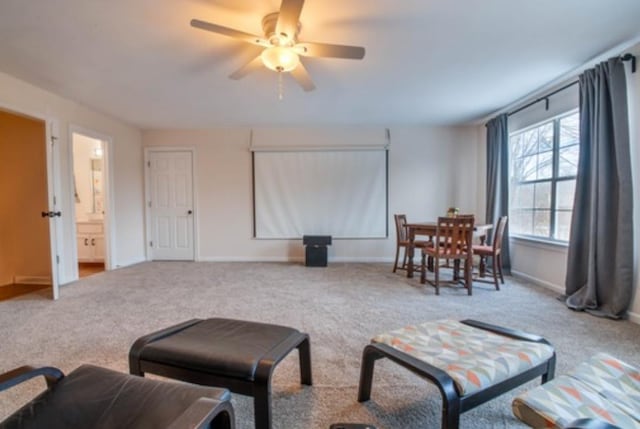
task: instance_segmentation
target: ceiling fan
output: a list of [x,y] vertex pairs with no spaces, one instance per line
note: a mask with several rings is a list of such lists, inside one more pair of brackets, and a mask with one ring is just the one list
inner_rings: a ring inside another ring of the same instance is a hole
[[306,92],[316,88],[307,70],[301,61],[299,56],[314,57],[325,57],[349,59],[363,59],[366,49],[362,47],[298,41],[298,35],[301,29],[299,19],[305,0],[282,0],[280,11],[266,15],[262,21],[264,36],[259,36],[219,25],[195,19],[191,20],[191,26],[241,40],[264,48],[261,54],[241,67],[230,75],[231,79],[240,79],[249,73],[264,66],[279,73],[289,72]]

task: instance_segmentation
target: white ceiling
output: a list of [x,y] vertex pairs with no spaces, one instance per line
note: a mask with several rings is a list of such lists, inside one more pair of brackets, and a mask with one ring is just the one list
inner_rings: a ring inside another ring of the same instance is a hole
[[454,124],[477,120],[522,97],[607,50],[640,36],[640,0],[306,0],[301,17],[300,40],[366,46],[366,57],[361,60],[307,58],[303,59],[318,89],[305,94],[290,76],[284,76],[284,100],[278,101],[277,74],[264,69],[235,82],[227,76],[261,51],[246,43],[190,27],[190,19],[196,18],[260,35],[262,16],[279,9],[280,0],[0,0],[0,70],[143,128],[199,128],[241,125],[407,124]]

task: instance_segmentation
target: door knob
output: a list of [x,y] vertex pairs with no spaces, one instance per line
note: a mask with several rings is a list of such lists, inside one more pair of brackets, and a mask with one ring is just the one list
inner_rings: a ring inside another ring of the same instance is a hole
[[56,217],[61,217],[61,212],[59,211],[55,212],[53,211],[43,212],[45,211],[41,212],[41,216],[44,218],[45,217],[51,217],[49,218]]
[[192,210],[188,210],[187,214],[188,213],[190,215],[194,212]]

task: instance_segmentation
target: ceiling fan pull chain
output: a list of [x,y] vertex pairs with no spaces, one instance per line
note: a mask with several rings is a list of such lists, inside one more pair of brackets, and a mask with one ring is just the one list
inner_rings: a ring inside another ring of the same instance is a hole
[[278,72],[278,98],[280,101],[283,100],[283,76],[282,78],[283,73],[282,72]]

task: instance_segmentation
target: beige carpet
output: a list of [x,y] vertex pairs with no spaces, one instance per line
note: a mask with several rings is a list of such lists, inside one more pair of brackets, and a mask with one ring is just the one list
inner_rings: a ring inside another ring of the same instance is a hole
[[[374,334],[409,324],[441,318],[471,318],[541,334],[555,345],[558,356],[557,374],[565,372],[577,362],[598,351],[607,351],[633,364],[640,365],[640,326],[624,321],[605,320],[569,310],[548,291],[510,279],[499,293],[490,285],[477,285],[471,298],[461,289],[444,288],[438,297],[433,289],[401,274],[392,274],[389,264],[332,264],[326,268],[306,268],[298,264],[258,263],[205,263],[153,262],[99,274],[62,287],[60,300],[53,302],[36,293],[0,303],[0,368],[2,372],[25,363],[56,366],[68,372],[82,363],[91,363],[123,371],[128,371],[127,354],[131,343],[142,334],[191,318],[228,317],[288,325],[310,333],[314,383],[313,387],[300,387],[296,352],[279,364],[274,374],[273,403],[274,428],[327,428],[332,422],[367,422],[381,428],[439,428],[442,402],[436,388],[389,361],[377,363],[371,402],[361,404],[356,401],[361,351]],[[510,402],[517,392],[538,385],[536,381],[462,415],[461,428],[493,428],[524,427],[511,414]],[[40,380],[0,394],[0,416],[5,416],[35,394],[45,384]],[[246,397],[234,394],[238,429],[253,428],[252,401]]]

